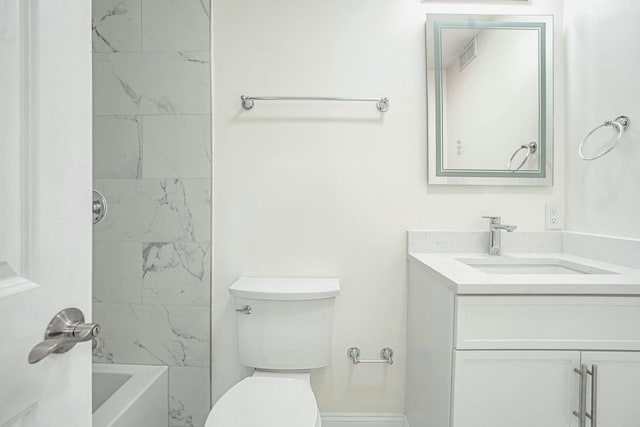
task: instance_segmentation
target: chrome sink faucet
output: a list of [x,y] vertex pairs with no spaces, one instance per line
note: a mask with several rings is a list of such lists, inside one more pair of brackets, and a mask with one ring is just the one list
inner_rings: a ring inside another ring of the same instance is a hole
[[518,226],[512,225],[501,224],[501,217],[493,216],[484,216],[482,217],[490,220],[489,250],[489,255],[501,255],[501,236],[500,231],[505,230],[508,232],[513,232]]

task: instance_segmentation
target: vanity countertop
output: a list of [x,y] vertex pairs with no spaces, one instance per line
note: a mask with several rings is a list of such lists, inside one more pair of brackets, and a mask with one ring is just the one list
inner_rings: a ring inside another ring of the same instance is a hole
[[[409,260],[417,265],[442,277],[448,285],[459,295],[501,294],[570,295],[640,295],[640,270],[563,253],[531,253],[509,254],[498,256],[476,253],[409,253]],[[558,261],[567,265],[578,264],[584,267],[607,271],[596,274],[583,273],[569,274],[555,274],[551,273],[539,274],[493,274],[482,271],[459,260],[474,260],[478,265],[508,262],[512,261],[518,263],[518,258],[529,263],[539,260],[541,264],[551,261]]]

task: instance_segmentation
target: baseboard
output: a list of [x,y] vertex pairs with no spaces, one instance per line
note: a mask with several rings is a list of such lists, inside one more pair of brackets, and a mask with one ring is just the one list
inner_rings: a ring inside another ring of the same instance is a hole
[[322,427],[409,427],[404,415],[400,414],[378,413],[321,413]]

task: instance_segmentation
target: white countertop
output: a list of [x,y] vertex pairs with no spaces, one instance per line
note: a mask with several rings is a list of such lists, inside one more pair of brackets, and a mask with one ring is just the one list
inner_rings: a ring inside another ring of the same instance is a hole
[[[505,254],[498,257],[480,253],[409,253],[409,260],[442,277],[448,285],[458,294],[484,294],[587,295],[640,295],[640,270],[562,253],[531,253]],[[489,262],[501,258],[509,258],[540,259],[541,263],[546,259],[555,259],[612,272],[605,274],[491,274],[481,271],[458,260],[459,259],[485,259]]]

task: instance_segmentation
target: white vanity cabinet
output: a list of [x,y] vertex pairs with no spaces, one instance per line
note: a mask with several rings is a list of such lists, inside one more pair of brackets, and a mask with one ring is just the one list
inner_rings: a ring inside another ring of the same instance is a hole
[[[597,427],[640,427],[640,352],[499,351],[486,351],[454,351],[453,368],[452,426],[461,427],[473,426],[478,427],[566,427],[579,426],[579,422],[573,411],[579,412],[580,376],[574,371],[584,364],[591,372],[595,364],[597,371],[597,398],[595,403]],[[593,385],[592,375],[587,375],[586,386],[586,413],[592,414],[594,405],[591,400]],[[585,425],[592,426],[591,422],[588,418]]]
[[[597,427],[640,427],[640,353],[636,352],[582,352],[582,363],[590,367],[595,364],[598,370],[597,389]],[[588,399],[592,398],[589,393]]]
[[[547,286],[544,294],[535,294],[535,287],[514,285],[514,294],[495,293],[487,276],[476,288],[469,284],[462,288],[431,264],[410,257],[409,266],[406,413],[409,427],[640,427],[640,281],[636,293],[629,293],[629,282],[622,295],[613,285],[601,294],[582,293],[580,284],[572,294],[565,278],[562,293],[550,294]],[[595,400],[596,424],[587,419],[582,424],[573,412],[580,413],[581,390],[584,394],[584,413],[593,412],[592,388],[597,391]],[[578,373],[583,365],[590,371],[582,376]],[[592,371],[594,364],[598,382],[594,385]],[[499,288],[505,289],[504,279]]]
[[580,366],[580,352],[542,351],[454,351],[453,372],[452,425],[459,427],[568,427],[575,426],[577,419],[571,412],[578,408],[579,376],[572,370]]

